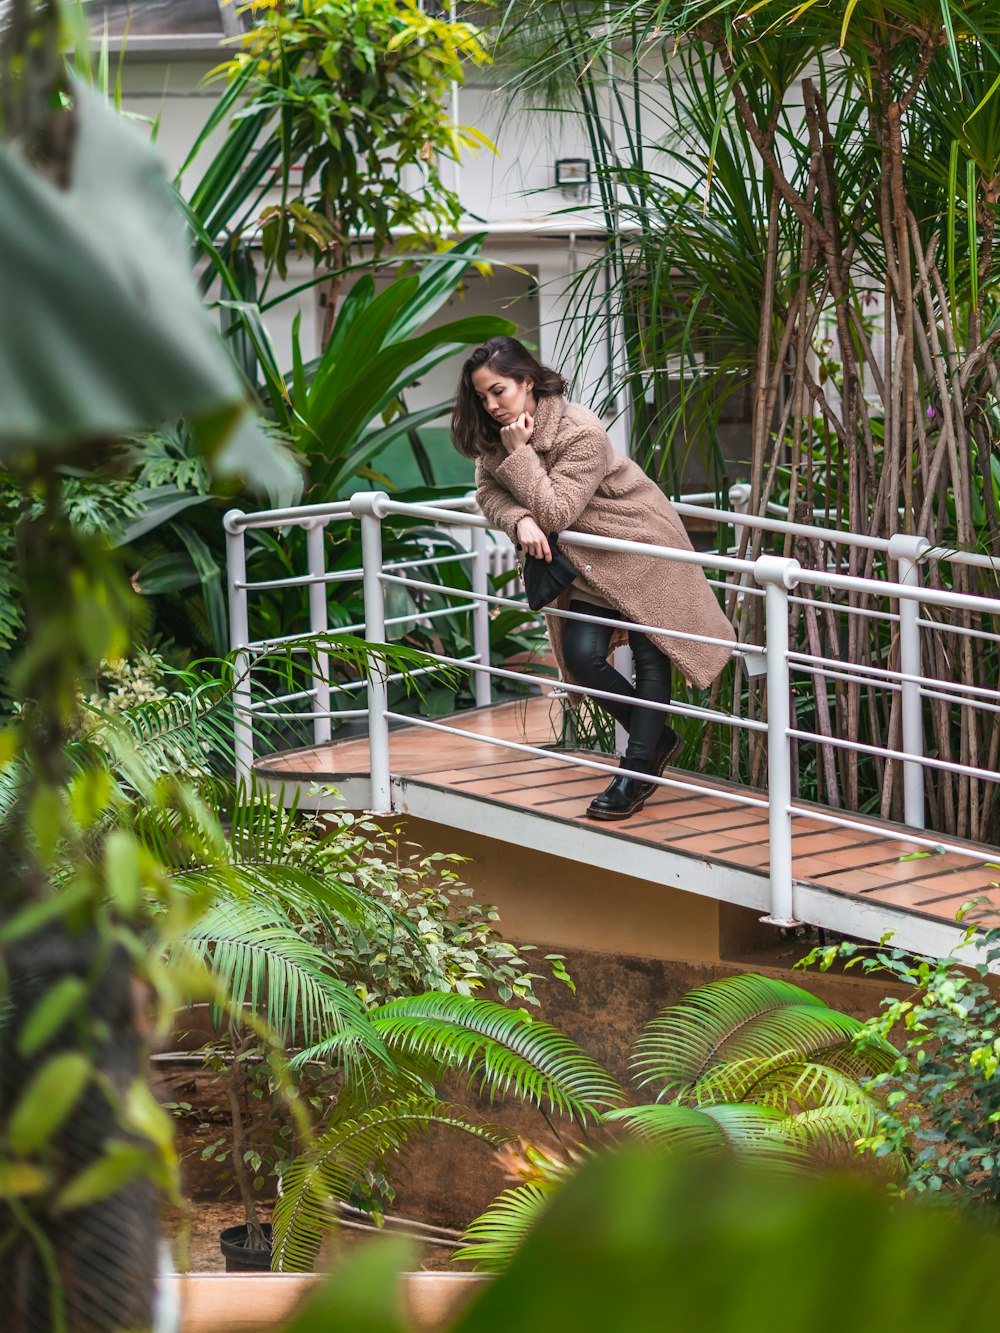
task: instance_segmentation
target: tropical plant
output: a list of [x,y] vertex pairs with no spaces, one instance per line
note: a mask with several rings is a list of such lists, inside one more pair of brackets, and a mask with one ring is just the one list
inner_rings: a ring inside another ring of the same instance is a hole
[[[744,973],[698,987],[654,1018],[635,1041],[631,1063],[638,1091],[658,1087],[653,1101],[601,1110],[600,1123],[670,1155],[716,1161],[736,1156],[782,1169],[801,1168],[815,1162],[849,1158],[858,1140],[874,1131],[882,1104],[865,1080],[892,1067],[897,1054],[885,1037],[786,980]],[[545,1207],[549,1196],[561,1188],[572,1173],[565,1162],[537,1152],[529,1153],[523,1183],[503,1192],[467,1230],[461,1256],[490,1272],[502,1269]],[[569,1157],[572,1165],[579,1163],[579,1149]]]
[[[326,1129],[282,1177],[282,1192],[274,1210],[273,1266],[288,1270],[311,1270],[332,1222],[331,1206],[348,1195],[362,1168],[384,1170],[413,1134],[441,1122],[499,1146],[514,1136],[493,1126],[477,1125],[466,1112],[459,1116],[433,1094],[437,1083],[460,1075],[491,1101],[510,1097],[539,1109],[546,1118],[562,1114],[582,1124],[593,1123],[621,1095],[614,1080],[574,1042],[552,1026],[491,1001],[452,994],[430,994],[391,1001],[369,1012],[397,1072],[385,1082],[386,1094],[375,1103],[369,1092],[365,1113],[349,1097],[334,1106]],[[304,1050],[292,1060],[295,1067],[316,1061],[327,1062],[338,1052],[342,1039],[335,1037],[315,1048]]]
[[[338,295],[352,246],[363,236],[374,248],[375,258],[402,233],[411,243],[436,240],[461,219],[461,202],[440,176],[441,158],[457,161],[462,147],[491,146],[479,132],[453,124],[445,108],[451,87],[464,81],[464,63],[484,64],[488,57],[474,26],[428,12],[411,0],[307,0],[279,5],[253,0],[242,7],[256,20],[243,39],[241,51],[220,68],[244,100],[221,153],[244,157],[248,180],[239,187],[244,195],[257,186],[262,212],[251,220],[260,232],[268,267],[283,273],[290,246],[310,255],[315,265],[331,270],[323,344],[330,335]],[[238,226],[229,232],[230,244],[243,230]]]
[[[622,330],[626,357],[615,391],[629,404],[636,454],[672,491],[680,486],[687,451],[700,447],[719,491],[732,479],[718,440],[726,412],[748,423],[744,459],[753,515],[777,501],[805,519],[818,512],[828,526],[885,537],[899,531],[925,535],[934,546],[1000,553],[1000,407],[994,363],[1000,332],[995,236],[1000,192],[1000,144],[995,106],[1000,83],[1000,16],[990,0],[866,6],[782,5],[773,0],[748,8],[735,0],[616,0],[609,4],[547,5],[503,7],[501,49],[509,63],[504,83],[532,105],[580,115],[589,139],[609,246],[576,280],[568,346],[585,348],[589,331],[612,319]],[[864,683],[833,680],[812,674],[798,695],[803,727],[823,735],[849,735],[881,747],[899,731],[899,700]],[[818,800],[898,818],[902,810],[900,767],[882,755],[822,745],[809,777]],[[898,642],[868,632],[868,620],[807,601],[794,614],[797,640],[811,655],[898,670]],[[997,810],[992,784],[941,770],[926,786],[932,821],[940,830],[995,842]],[[988,719],[927,700],[928,751],[948,760],[995,770],[1000,739]],[[927,636],[927,674],[972,685],[996,675],[997,663],[977,633],[993,622],[966,611],[955,629]],[[880,553],[787,538],[773,544],[778,552],[822,568],[833,557],[844,572],[869,575],[884,568]],[[762,782],[764,758],[757,738],[743,744],[734,728],[730,744],[705,740],[700,760],[728,764],[734,778]],[[926,571],[930,585],[995,592],[995,574],[936,562]],[[763,710],[762,686],[731,677],[719,686],[751,717]],[[743,599],[738,628],[744,641],[761,643],[760,599]],[[741,548],[755,557],[770,539],[745,528]],[[864,611],[856,596],[841,605]]]
[[[399,1077],[377,1003],[426,991],[454,992],[457,1000],[484,986],[535,1005],[532,974],[518,951],[498,935],[495,910],[472,903],[454,869],[460,858],[418,853],[394,830],[348,813],[306,817],[276,794],[232,784],[233,680],[171,669],[149,655],[137,664],[103,664],[102,692],[88,700],[81,737],[69,747],[75,765],[102,763],[124,795],[131,793],[137,768],[145,787],[181,773],[221,822],[206,849],[195,852],[190,818],[138,803],[117,819],[162,866],[173,895],[202,904],[196,920],[171,940],[165,952],[169,970],[203,975],[210,985],[214,1036],[203,1052],[223,1091],[228,1129],[203,1146],[203,1155],[228,1164],[244,1207],[249,1248],[268,1249],[257,1193],[268,1177],[287,1172],[303,1148],[331,1160],[331,1127],[381,1125],[397,1149],[401,1123],[412,1131],[432,1123],[451,1123],[493,1143],[501,1140],[436,1103],[428,1087]],[[323,654],[363,668],[371,656],[361,642],[346,634],[323,644]],[[291,1094],[324,1120],[322,1147],[310,1148],[311,1136],[288,1102]],[[389,648],[382,665],[407,669],[424,660],[402,648]],[[560,955],[548,955],[554,974],[569,982]],[[367,1170],[384,1176],[385,1152]],[[268,656],[260,653],[247,669],[259,673]],[[281,1055],[298,1051],[291,1075]],[[355,1152],[368,1139],[349,1130]],[[301,642],[274,655],[289,661]],[[377,1181],[382,1195],[391,1194],[389,1182]]]
[[[372,476],[382,453],[400,440],[409,440],[429,485],[435,481],[434,462],[422,446],[420,429],[449,410],[447,401],[416,411],[405,410],[405,391],[442,360],[495,334],[515,332],[515,325],[493,316],[472,316],[429,328],[428,321],[456,296],[463,275],[480,252],[483,236],[474,236],[420,262],[415,271],[377,290],[370,275],[361,277],[344,300],[322,357],[303,364],[295,325],[293,368],[282,370],[258,305],[229,299],[225,306],[230,323],[233,352],[244,350],[242,370],[261,399],[278,439],[291,443],[301,461],[309,500],[338,499]],[[141,441],[134,451],[128,499],[131,510],[112,527],[113,539],[133,568],[135,586],[156,605],[155,632],[197,656],[222,655],[228,650],[222,517],[226,509],[250,502],[231,487],[210,486],[189,431],[182,427]],[[304,532],[293,529],[279,549],[268,533],[249,533],[248,563],[255,578],[279,578],[291,571],[283,567],[303,555]],[[285,635],[306,606],[300,590],[281,589],[261,606],[273,608],[273,633]],[[343,624],[357,619],[361,592],[349,584],[335,590],[335,600],[344,606]],[[343,531],[336,556],[346,568],[358,564],[358,534]],[[392,481],[376,472],[379,486],[392,488]]]
[[[954,953],[944,960],[908,955],[884,939],[880,946],[860,946],[848,942],[809,954],[801,966],[818,963],[825,971],[839,958],[847,969],[854,967],[905,988],[883,1002],[881,1013],[867,1021],[866,1029],[878,1038],[895,1031],[903,1033],[898,1061],[869,1081],[882,1103],[874,1128],[861,1139],[861,1149],[879,1159],[891,1155],[906,1165],[897,1185],[903,1195],[942,1194],[966,1206],[994,1208],[1000,1199],[1000,1009],[991,975],[1000,956],[1000,929],[983,929],[971,925]],[[963,961],[961,950],[969,950],[970,956]]]

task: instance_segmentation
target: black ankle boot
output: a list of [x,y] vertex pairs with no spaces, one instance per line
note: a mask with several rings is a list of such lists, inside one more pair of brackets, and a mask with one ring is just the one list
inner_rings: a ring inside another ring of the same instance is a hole
[[664,769],[683,747],[683,738],[669,726],[665,726],[654,752],[653,770],[658,776],[662,776]]
[[625,819],[640,810],[655,789],[655,784],[620,775],[615,777],[604,791],[592,801],[585,814],[589,818],[608,821]]

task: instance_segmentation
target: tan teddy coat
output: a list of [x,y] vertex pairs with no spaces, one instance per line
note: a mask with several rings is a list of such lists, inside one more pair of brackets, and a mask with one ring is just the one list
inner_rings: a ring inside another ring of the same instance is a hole
[[[516,523],[530,515],[546,534],[568,530],[686,550],[693,549],[679,516],[659,488],[636,463],[614,450],[598,417],[588,409],[556,397],[543,397],[538,401],[529,443],[507,455],[500,446],[476,460],[477,500],[486,517],[516,542]],[[631,623],[660,627],[694,637],[689,639],[650,634],[651,641],[674,662],[681,674],[701,689],[711,684],[730,658],[735,635],[700,566],[642,555],[565,545],[560,548],[579,574]],[[561,646],[563,620],[548,616],[548,631],[564,679],[568,679]],[[574,592],[566,589],[554,605],[566,610]]]

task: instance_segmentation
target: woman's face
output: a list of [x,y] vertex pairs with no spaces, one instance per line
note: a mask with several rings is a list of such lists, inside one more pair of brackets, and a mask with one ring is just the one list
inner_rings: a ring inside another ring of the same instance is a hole
[[471,377],[473,387],[485,411],[501,426],[511,423],[524,413],[534,414],[536,404],[533,392],[533,382],[530,378],[521,383],[511,378],[498,374],[485,365],[474,370]]

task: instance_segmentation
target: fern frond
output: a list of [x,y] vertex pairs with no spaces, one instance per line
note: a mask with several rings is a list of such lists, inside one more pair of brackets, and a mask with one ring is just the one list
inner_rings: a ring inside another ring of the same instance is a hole
[[802,1143],[788,1131],[788,1118],[770,1107],[730,1104],[697,1108],[675,1104],[654,1103],[633,1107],[620,1108],[605,1115],[605,1122],[620,1123],[642,1141],[659,1150],[680,1153],[689,1158],[740,1156],[798,1168],[808,1165],[809,1157]]
[[578,1045],[554,1027],[490,1001],[451,994],[434,993],[390,1002],[372,1011],[372,1020],[392,1054],[413,1058],[434,1077],[461,1070],[491,1099],[509,1096],[584,1122],[598,1117],[603,1109],[624,1100],[624,1093],[614,1079]]
[[219,901],[209,908],[172,952],[186,951],[208,967],[235,1008],[257,1013],[285,1044],[300,1038],[311,1044],[332,1033],[338,1035],[340,1056],[348,1066],[360,1056],[390,1064],[382,1038],[369,1021],[368,1014],[354,993],[337,978],[327,954],[297,933],[276,908],[256,901],[238,903]]
[[504,1190],[462,1234],[462,1247],[453,1255],[456,1260],[471,1261],[479,1272],[500,1273],[506,1269],[517,1250],[548,1205],[559,1186],[557,1182],[523,1184]]
[[689,992],[678,1004],[668,1007],[648,1025],[636,1045],[632,1065],[640,1074],[639,1086],[662,1081],[658,1099],[689,1099],[695,1102],[744,1100],[747,1087],[770,1068],[808,1057],[818,1051],[848,1046],[861,1030],[861,1023],[831,1008],[818,998],[784,980],[749,973],[707,983]]
[[474,1124],[454,1114],[455,1109],[434,1099],[411,1097],[374,1107],[357,1116],[337,1120],[308,1151],[297,1158],[282,1177],[282,1189],[272,1217],[272,1268],[276,1271],[309,1271],[314,1265],[322,1240],[333,1223],[332,1203],[348,1200],[355,1183],[366,1169],[383,1167],[396,1157],[414,1135],[438,1126],[450,1128],[497,1148],[511,1137],[494,1127]]

